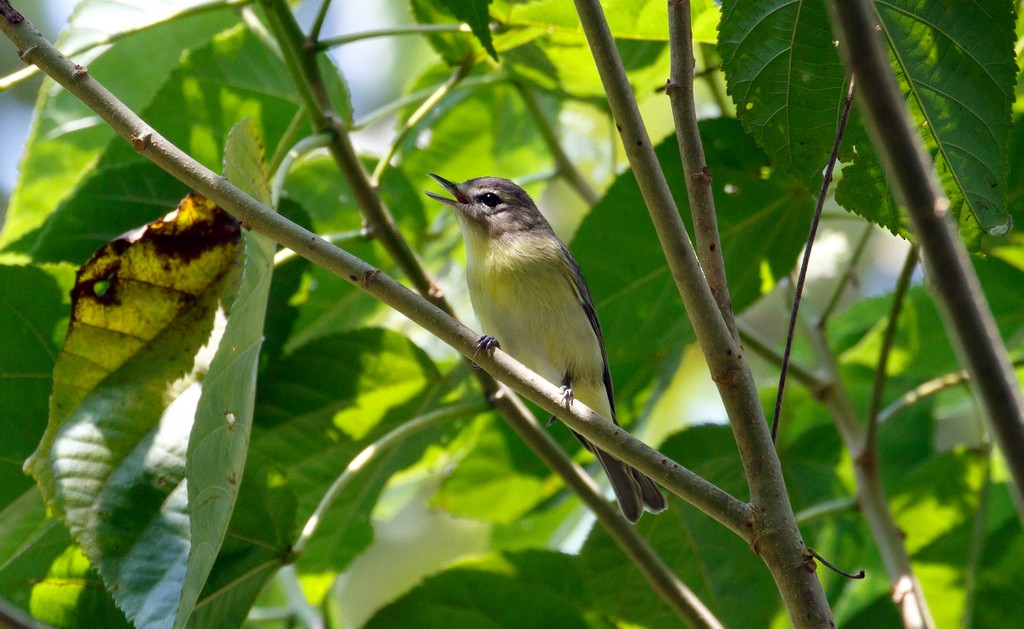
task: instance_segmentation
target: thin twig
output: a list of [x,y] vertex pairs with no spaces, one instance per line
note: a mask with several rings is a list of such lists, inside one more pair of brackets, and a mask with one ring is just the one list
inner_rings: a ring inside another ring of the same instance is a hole
[[[375,235],[425,298],[450,316],[453,312],[439,289],[429,279],[396,226],[389,210],[380,198],[357,158],[346,131],[331,108],[315,57],[314,46],[304,45],[300,30],[287,5],[281,0],[263,0],[287,61],[317,129],[330,130],[336,135],[331,150],[354,195],[359,202]],[[712,617],[703,605],[652,551],[645,561],[641,559],[646,543],[605,500],[583,469],[568,464],[570,459],[535,421],[528,409],[513,395],[499,396],[496,383],[481,372],[475,372],[484,391],[494,402],[495,408],[550,467],[561,475],[566,482],[592,509],[601,525],[606,529],[666,603],[678,614],[701,626],[712,626],[703,621]]]
[[460,64],[453,72],[447,81],[440,86],[412,113],[395,135],[384,154],[379,160],[370,178],[370,185],[374,188],[379,187],[384,173],[402,143],[425,116],[468,75],[472,68],[471,64]]
[[694,59],[689,0],[677,0],[668,3],[670,50],[670,78],[666,86],[666,92],[669,97],[691,213],[693,220],[697,255],[709,286],[725,322],[735,340],[739,340],[730,298],[711,183],[712,175],[708,169],[698,126],[694,93]]
[[868,223],[865,227],[853,250],[839,281],[836,285],[832,295],[827,305],[819,316],[818,325],[824,326],[835,310],[847,286],[856,273],[856,268],[875,229],[874,224]]
[[802,527],[814,521],[842,513],[853,512],[857,511],[858,505],[856,501],[852,498],[840,498],[813,505],[802,510],[796,514],[797,521]]
[[700,48],[704,69],[696,75],[703,80],[711,96],[719,111],[719,115],[726,117],[735,117],[735,107],[733,103],[727,96],[723,87],[720,70],[722,66],[721,60],[714,45],[706,42],[700,42]]
[[990,446],[983,451],[985,469],[981,486],[978,492],[978,502],[973,509],[974,513],[972,520],[970,539],[963,580],[964,594],[964,600],[961,618],[961,626],[966,629],[976,626],[974,615],[978,583],[978,574],[986,540],[986,528],[992,485],[992,450]]
[[292,551],[295,556],[301,555],[322,521],[325,513],[333,506],[336,500],[357,475],[378,457],[403,441],[416,434],[437,426],[474,416],[490,410],[490,405],[485,399],[461,404],[455,404],[429,412],[404,422],[366,447],[353,457],[341,474],[337,476],[323,496],[314,511],[307,520],[300,534],[292,546]]
[[[323,240],[337,246],[342,247],[358,242],[366,241],[372,238],[369,228],[363,228],[359,229],[325,234],[318,236]],[[281,248],[275,254],[273,262],[274,266],[279,266],[299,255],[287,248]]]
[[[222,0],[222,1],[192,6],[181,10],[158,21],[149,23],[100,36],[84,45],[63,53],[70,59],[100,47],[113,44],[129,36],[142,33],[166,23],[171,20],[175,21],[213,11],[238,8],[251,4],[255,0]],[[0,92],[3,92],[36,75],[39,71],[38,67],[30,65],[0,79]]]
[[471,33],[471,28],[466,24],[419,24],[370,30],[317,40],[316,47],[317,51],[324,51],[336,47],[368,39],[386,37],[438,33],[458,32]]
[[816,560],[838,574],[850,579],[864,579],[866,574],[863,568],[856,573],[850,573],[843,570],[826,560],[812,548],[808,546],[807,550]]
[[945,328],[960,361],[971,375],[972,387],[997,443],[1005,455],[1012,482],[1019,519],[1024,520],[1024,457],[1018,454],[1024,451],[1024,396],[980,283],[949,213],[949,204],[941,189],[931,160],[894,76],[873,3],[869,0],[846,0],[829,4],[834,29],[841,42],[839,48],[847,64],[860,77],[859,106],[886,171],[893,175],[898,196],[907,207],[918,242],[922,250],[928,280],[936,295]]
[[776,442],[783,401],[788,368],[801,301],[813,246],[827,192],[832,180],[832,175],[851,108],[855,78],[851,75],[844,107],[838,122],[833,148],[825,168],[824,176],[803,255],[797,281],[789,323],[774,410],[771,431],[772,441]]
[[331,2],[331,0],[322,0],[310,29],[307,41],[311,50],[316,50],[320,37]]
[[320,133],[301,140],[288,150],[275,169],[270,172],[274,173],[271,191],[272,207],[277,208],[288,175],[294,163],[312,151],[329,146],[331,139],[330,134]]
[[301,132],[304,125],[308,120],[305,110],[301,108],[296,111],[281,137],[274,151],[266,163],[266,168],[269,173],[276,173],[280,167],[281,163]]
[[564,150],[551,123],[546,118],[535,95],[519,81],[512,81],[512,84],[519,93],[554,159],[559,175],[565,179],[588,205],[592,207],[597,204],[600,198],[593,188],[583,177]]
[[906,259],[899,275],[892,296],[893,301],[890,310],[874,375],[867,419],[868,425],[864,444],[860,455],[874,456],[876,449],[876,439],[879,417],[887,374],[888,359],[894,344],[900,316],[907,292],[910,286],[912,275],[917,265],[918,251],[916,246],[911,246],[907,253]]
[[[903,410],[924,399],[950,388],[968,383],[970,378],[966,370],[949,373],[931,379],[920,384],[908,391],[881,410],[878,415],[878,423],[884,423],[890,420],[895,415]],[[1024,358],[1018,358],[1011,363],[1016,368],[1024,366]]]
[[834,621],[821,584],[814,575],[802,569],[806,551],[785,486],[780,463],[771,441],[756,383],[739,345],[725,321],[706,281],[644,124],[633,92],[599,0],[575,0],[575,4],[626,153],[653,223],[669,269],[701,345],[704,356],[722,397],[737,444],[749,488],[755,519],[750,526],[758,540],[756,549],[772,573],[790,617],[798,627],[830,626]]
[[[436,86],[424,88],[395,99],[370,112],[353,122],[350,130],[355,131],[363,129],[413,104],[421,102],[435,92],[442,84]],[[503,75],[487,75],[468,77],[461,81],[456,89],[464,89],[497,83],[506,80]]]
[[[737,322],[737,327],[740,338],[745,348],[760,356],[775,366],[781,367],[783,360],[782,354],[774,349],[755,329],[741,318]],[[813,393],[826,385],[810,368],[790,358],[789,371],[793,378],[807,388]]]
[[[443,297],[439,287],[431,281],[411,248],[399,232],[390,210],[384,203],[369,179],[356,153],[342,119],[330,101],[317,59],[317,51],[305,45],[306,40],[286,0],[259,0],[265,9],[270,28],[279,44],[300,96],[317,132],[329,132],[332,136],[332,142],[328,148],[346,179],[353,197],[359,205],[376,238],[421,295],[451,315],[453,311]],[[326,12],[327,1],[320,7]]]
[[294,565],[285,565],[278,570],[274,577],[277,586],[284,595],[287,602],[287,611],[292,614],[295,619],[300,621],[307,629],[323,629],[325,625],[324,620],[319,610],[310,603],[299,581]]

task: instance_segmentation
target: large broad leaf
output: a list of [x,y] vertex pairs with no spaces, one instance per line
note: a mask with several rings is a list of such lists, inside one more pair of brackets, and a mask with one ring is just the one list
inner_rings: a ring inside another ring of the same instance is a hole
[[[960,371],[961,367],[940,315],[931,296],[925,288],[919,286],[911,289],[905,298],[899,327],[891,347],[887,365],[887,379],[883,399],[887,403],[912,387],[942,374]],[[854,388],[854,398],[858,411],[865,412],[871,386],[878,361],[892,299],[887,295],[860,301],[831,322],[830,335],[849,385]],[[1024,292],[1006,289],[1011,286],[1020,286],[1024,279],[1024,261],[1010,262],[994,257],[973,259],[974,266],[986,294],[1000,334],[1011,351],[1019,351],[1024,345]]]
[[[647,398],[638,394],[667,355],[693,341],[694,337],[635,179],[628,171],[611,186],[603,199],[585,219],[570,247],[586,275],[603,328],[611,370],[622,407],[636,402],[636,413]],[[755,301],[776,279],[790,272],[804,243],[812,209],[811,200],[791,177],[773,169],[734,119],[704,120],[700,126],[713,185],[724,258],[734,308],[738,313]],[[675,140],[671,138],[656,149],[687,228],[692,231],[683,173]]]
[[208,340],[218,304],[237,273],[242,249],[239,224],[208,200],[192,194],[169,216],[108,244],[80,269],[72,295],[72,321],[54,371],[49,424],[39,446],[26,465],[39,482],[49,506],[61,517],[130,620],[142,627],[172,622],[177,603],[189,540],[185,484],[185,450],[199,392],[198,380],[207,367],[195,352]]
[[[391,429],[422,412],[430,401],[439,375],[424,353],[399,334],[382,330],[361,330],[319,338],[271,365],[260,374],[252,447],[255,453],[281,467],[299,499],[298,512],[301,524],[312,514],[324,492],[359,452]],[[350,483],[324,515],[318,534],[312,538],[298,564],[299,571],[317,573],[340,570],[373,539],[369,515],[385,482],[394,472],[413,463],[425,446],[438,438],[439,430],[430,430],[381,456]]]
[[291,545],[294,541],[296,502],[290,486],[282,480],[279,472],[260,461],[250,453],[232,517],[215,562],[186,626],[198,629],[209,627],[241,627],[259,593],[283,565],[292,560]]
[[[549,471],[504,420],[494,414],[463,430],[460,436],[464,443],[451,444],[450,448],[458,458],[458,464],[447,475],[431,503],[456,515],[506,525],[519,521],[540,503],[562,488],[561,480]],[[579,446],[565,430],[559,429],[553,435],[561,438],[563,446],[571,451]]]
[[[191,536],[191,547],[174,627],[184,626],[205,584],[219,552],[234,509],[245,466],[252,423],[257,371],[273,267],[275,243],[265,236],[249,231],[245,237],[246,256],[238,295],[232,304],[228,322],[216,354],[205,377],[188,445],[187,481]],[[229,136],[224,160],[227,179],[265,205],[271,202],[267,175],[263,165],[263,146],[256,124],[249,119],[236,124]],[[255,591],[247,604],[242,609],[247,609],[255,597]],[[256,582],[256,593],[263,582]]]
[[[955,3],[897,0],[875,4],[886,42],[913,119],[935,160],[935,166],[966,244],[976,248],[983,234],[1001,235],[1009,228],[1004,193],[1007,171],[1005,159],[1015,72],[1012,3],[1007,0],[982,0],[968,12]],[[843,67],[838,62],[823,4],[817,2],[769,0],[748,6],[734,1],[724,3],[720,37],[720,48],[731,94],[736,98],[738,115],[776,162],[800,176],[806,185],[818,183],[842,104]],[[852,158],[853,164],[845,169],[836,197],[844,206],[896,232],[901,226],[890,199],[882,166],[855,122],[844,148],[844,161]]]
[[[768,626],[782,606],[771,577],[760,558],[742,540],[707,516],[674,497],[667,512],[655,516],[645,515],[636,526],[663,559],[726,626]],[[669,626],[678,622],[673,613],[656,595],[634,566],[623,557],[622,552],[603,529],[595,526],[580,553],[588,589],[594,593],[595,604],[605,614],[638,626]],[[660,450],[738,497],[745,495],[745,484],[735,443],[727,427],[706,425],[690,428],[671,437]]]
[[[79,5],[70,28],[60,45],[76,47],[123,28],[149,28],[144,36],[123,38],[112,45],[98,58],[88,60],[88,72],[136,112],[143,110],[180,60],[183,49],[207,45],[213,35],[238,21],[236,12],[226,9],[170,20],[164,8],[171,12],[198,4],[197,0],[176,0],[156,6],[149,3],[144,10],[138,3],[86,0]],[[96,158],[111,141],[121,143],[112,129],[78,99],[54,83],[46,82],[36,106],[35,119],[20,166],[20,175],[11,199],[0,240],[0,247],[4,248],[40,226],[81,178],[88,176]],[[124,59],[146,59],[145,71],[125,71]],[[124,229],[110,233],[103,243],[130,226],[139,224],[159,214],[155,214],[124,224]],[[137,196],[147,188],[139,187],[134,190]],[[102,217],[95,216],[95,222],[102,223]]]
[[572,556],[551,552],[533,551],[494,556],[454,567],[428,579],[421,585],[377,613],[368,623],[369,627],[412,626],[437,629],[457,626],[492,627],[589,627],[593,602],[585,584],[579,562]]
[[70,267],[49,268],[0,266],[0,327],[4,332],[0,337],[0,408],[5,409],[0,414],[8,420],[4,424],[4,438],[0,443],[0,509],[22,494],[32,483],[21,470],[22,463],[32,452],[45,430],[48,411],[47,400],[52,383],[51,378],[61,339],[65,331],[68,306],[65,296],[73,273]]
[[[172,142],[209,168],[219,170],[229,129],[238,120],[249,117],[258,125],[268,146],[276,146],[300,106],[300,99],[291,85],[291,77],[281,60],[247,30],[238,28],[219,35],[203,47],[189,52],[175,71],[168,77],[142,116]],[[151,164],[119,138],[99,156],[96,166],[62,202],[43,227],[22,235],[9,249],[28,252],[43,259],[80,262],[88,252],[88,243],[97,246],[130,228],[158,216],[168,197],[181,193],[180,184]]]
[[774,165],[794,174],[806,187],[820,186],[822,170],[830,152],[843,96],[844,68],[835,51],[825,3],[813,1],[767,1],[748,3],[726,0],[723,4],[723,16],[720,26],[719,47],[730,93],[737,104],[737,113],[745,128],[768,154]]

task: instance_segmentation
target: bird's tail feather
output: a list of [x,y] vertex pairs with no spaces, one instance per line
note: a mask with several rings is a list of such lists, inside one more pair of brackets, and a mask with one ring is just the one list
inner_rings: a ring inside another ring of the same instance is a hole
[[639,471],[627,465],[608,453],[590,446],[604,469],[609,479],[623,516],[632,523],[636,523],[643,513],[645,507],[654,514],[665,510],[667,506],[665,497],[651,479]]

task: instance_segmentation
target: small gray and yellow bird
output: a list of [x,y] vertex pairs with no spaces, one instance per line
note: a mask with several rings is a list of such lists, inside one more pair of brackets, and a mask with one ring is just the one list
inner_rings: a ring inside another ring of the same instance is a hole
[[[575,259],[558,237],[526,192],[508,179],[489,177],[470,179],[459,185],[430,173],[455,199],[428,192],[429,196],[453,208],[464,238],[467,256],[467,278],[471,301],[485,334],[476,344],[483,351],[499,347],[550,382],[562,384],[566,402],[576,399],[616,423],[612,385],[601,328],[587,284]],[[572,433],[597,457],[607,474],[625,519],[636,523],[646,508],[654,514],[666,509],[666,499],[650,478],[593,445],[576,432]]]

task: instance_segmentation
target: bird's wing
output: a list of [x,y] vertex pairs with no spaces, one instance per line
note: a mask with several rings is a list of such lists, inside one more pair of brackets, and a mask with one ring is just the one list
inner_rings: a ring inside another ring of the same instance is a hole
[[563,243],[559,242],[564,259],[567,264],[569,275],[580,302],[596,336],[600,347],[603,364],[603,378],[611,412],[610,418],[613,422],[618,423],[616,418],[613,388],[602,331],[588,286],[586,282],[581,269],[571,253]]

